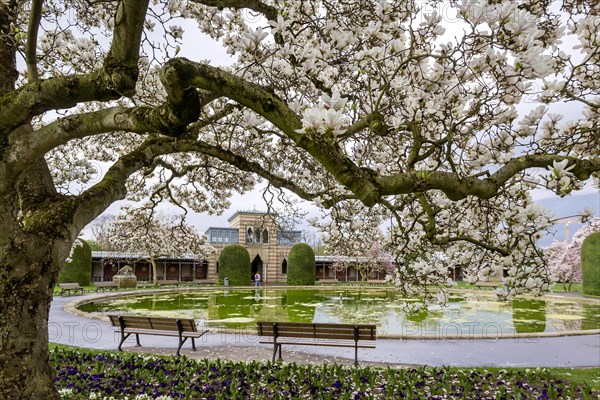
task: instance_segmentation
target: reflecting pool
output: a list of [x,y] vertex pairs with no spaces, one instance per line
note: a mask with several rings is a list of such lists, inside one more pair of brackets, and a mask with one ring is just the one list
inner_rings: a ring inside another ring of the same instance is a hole
[[106,298],[79,306],[82,311],[99,314],[118,313],[194,318],[199,324],[211,328],[255,328],[257,321],[333,322],[338,323],[374,323],[378,325],[378,333],[385,335],[441,335],[445,336],[462,335],[480,335],[495,337],[500,334],[555,332],[577,330],[600,329],[600,300],[582,300],[564,297],[520,298],[507,302],[498,302],[493,294],[482,291],[462,291],[449,293],[448,307],[431,306],[429,310],[415,315],[407,315],[403,310],[404,299],[393,289],[305,289],[289,288],[231,289],[211,289],[152,293],[114,298]]

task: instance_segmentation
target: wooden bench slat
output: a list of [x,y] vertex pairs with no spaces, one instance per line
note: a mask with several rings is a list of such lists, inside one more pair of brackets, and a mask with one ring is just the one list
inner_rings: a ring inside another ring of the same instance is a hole
[[[280,333],[286,332],[299,333],[305,333],[318,332],[326,334],[336,334],[350,332],[354,333],[354,327],[340,329],[328,327],[322,328],[313,328],[311,324],[310,326],[300,327],[277,326],[277,332]],[[375,329],[370,327],[356,327],[360,333],[368,333],[375,332]],[[263,333],[266,334],[272,333],[276,330],[271,326],[263,327]]]
[[[168,330],[148,329],[126,328],[125,331],[127,333],[147,334],[167,336],[179,336],[179,333],[176,331]],[[183,332],[181,336],[188,337],[200,337],[205,333],[199,332]]]
[[[146,324],[149,326],[164,325],[177,327],[176,321],[179,320],[182,325],[191,329],[195,329],[196,325],[194,320],[190,319],[176,318],[167,317],[137,316],[127,315],[125,320],[127,325],[134,324]],[[119,321],[119,315],[112,315],[111,317],[111,321],[113,316],[115,321]]]
[[[279,339],[280,337],[287,338],[303,338],[324,339],[347,340],[354,340],[355,337],[353,333],[335,334],[325,334],[320,332],[308,333],[303,333],[285,332],[283,333],[278,333],[277,336]],[[358,340],[374,340],[374,335],[370,335],[358,334]],[[275,335],[262,335],[272,337]]]
[[[320,346],[343,347],[354,347],[354,341],[343,342],[329,341],[316,342],[311,340],[301,341],[303,340],[277,340],[277,344],[283,344],[305,346]],[[363,349],[374,349],[376,346],[374,340],[370,343],[359,343],[356,347]],[[258,343],[267,344],[274,344],[275,342],[271,340],[262,340]]]
[[360,329],[376,329],[378,326],[371,324],[338,324],[326,322],[322,323],[323,322],[257,322],[264,327],[271,327],[275,324],[277,324],[278,329],[287,328],[287,327],[294,328],[303,329],[315,325],[319,327],[319,329],[329,328],[344,329],[354,329],[355,325]]
[[[355,327],[354,326],[348,327],[339,328],[335,327],[321,327],[315,328],[311,325],[301,326],[295,327],[283,325],[277,325],[277,332],[313,332],[317,331],[323,333],[329,333],[334,334],[342,332],[353,332]],[[360,332],[374,332],[375,328],[367,326],[367,327],[356,326]],[[274,326],[265,326],[263,329],[265,332],[274,331]]]
[[[126,324],[126,328],[137,329],[149,329],[158,330],[173,331],[178,332],[179,330],[178,326],[169,324],[161,323],[154,323],[150,324],[130,322]],[[182,331],[184,332],[191,331],[195,331],[189,327],[184,325]]]

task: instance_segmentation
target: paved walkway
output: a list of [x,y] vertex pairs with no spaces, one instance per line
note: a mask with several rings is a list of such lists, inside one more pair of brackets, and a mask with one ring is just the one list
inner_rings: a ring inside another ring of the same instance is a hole
[[[591,335],[521,339],[408,340],[377,339],[377,349],[359,349],[359,361],[363,365],[401,365],[527,367],[600,367],[600,334]],[[55,297],[50,310],[49,327],[50,342],[94,349],[116,350],[120,334],[111,328],[110,323],[71,314],[64,310],[66,304],[82,296]],[[247,361],[252,360],[270,360],[273,346],[260,344],[256,336],[250,333],[236,334],[215,332],[207,334],[197,342],[197,351],[193,352],[189,343],[185,344],[181,353],[194,358],[216,358]],[[353,364],[354,349],[306,346],[283,346],[283,359],[288,362]],[[143,347],[134,347],[135,339],[130,337],[122,347],[128,351],[148,352],[173,355],[177,345],[176,338],[142,335],[140,340]],[[86,298],[99,296],[96,294],[87,294]]]

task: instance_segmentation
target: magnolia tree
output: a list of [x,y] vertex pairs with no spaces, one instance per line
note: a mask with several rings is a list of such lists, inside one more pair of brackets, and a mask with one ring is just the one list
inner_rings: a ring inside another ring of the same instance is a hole
[[153,208],[146,208],[134,209],[126,208],[123,213],[116,216],[101,232],[97,239],[101,246],[115,251],[132,253],[139,260],[147,260],[152,265],[152,277],[154,284],[158,284],[158,274],[156,260],[161,257],[182,258],[189,258],[201,261],[206,259],[215,249],[206,244],[206,237],[197,233],[193,227],[184,223],[181,216],[155,216]]
[[594,218],[591,222],[580,228],[574,235],[571,242],[561,241],[554,241],[545,251],[545,255],[548,261],[548,269],[556,278],[556,280],[563,283],[565,289],[570,290],[572,282],[581,282],[582,275],[581,266],[581,246],[586,237],[592,233],[600,230],[600,218]]
[[359,272],[361,280],[365,280],[373,272],[385,272],[393,275],[394,266],[391,254],[385,251],[382,244],[387,242],[382,235],[379,223],[381,216],[374,210],[370,213],[361,213],[361,207],[355,203],[344,202],[333,206],[330,212],[333,218],[327,221],[315,219],[308,220],[310,224],[323,232],[324,253],[334,257],[333,268],[338,271],[345,271],[351,266]]
[[[226,208],[231,190],[248,191],[259,178],[326,208],[339,205],[330,228],[340,231],[349,217],[377,225],[391,221],[384,248],[395,258],[406,260],[401,275],[434,278],[443,272],[434,255],[443,254],[448,265],[462,264],[473,275],[497,265],[508,266],[507,295],[528,291],[539,292],[548,285],[542,254],[534,244],[553,219],[533,203],[528,191],[542,186],[566,196],[599,172],[600,2],[589,0],[506,0],[458,2],[454,0],[313,1],[243,0],[119,0],[112,1],[0,0],[0,335],[0,398],[58,399],[48,358],[47,316],[58,272],[80,230],[118,199],[166,201],[201,212],[218,212]],[[196,32],[198,26],[207,39],[222,44],[233,60],[232,66],[216,66]],[[570,110],[568,119],[556,113],[564,108]],[[352,226],[365,232],[373,228]]]
[[386,276],[394,273],[394,266],[390,255],[382,250],[381,243],[375,242],[367,252],[361,253],[362,255],[353,257],[337,254],[334,255],[334,262],[332,268],[338,271],[345,271],[351,267],[352,267],[359,272],[361,281],[366,281],[371,273],[376,272],[384,272]]

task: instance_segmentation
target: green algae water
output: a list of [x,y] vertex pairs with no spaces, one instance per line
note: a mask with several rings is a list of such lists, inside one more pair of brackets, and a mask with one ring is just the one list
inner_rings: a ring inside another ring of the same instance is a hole
[[430,310],[414,315],[407,315],[403,310],[404,300],[394,289],[357,289],[353,288],[327,289],[270,288],[242,289],[210,288],[212,289],[161,292],[102,299],[81,305],[80,310],[94,314],[125,313],[154,316],[168,316],[195,319],[199,325],[209,328],[255,329],[257,321],[329,322],[338,323],[373,323],[378,325],[378,335],[413,336],[425,335],[437,337],[481,335],[492,338],[503,334],[556,332],[600,329],[600,300],[549,296],[541,298],[518,298],[508,302],[499,302],[492,293],[469,291],[449,293],[448,307],[430,306]]

